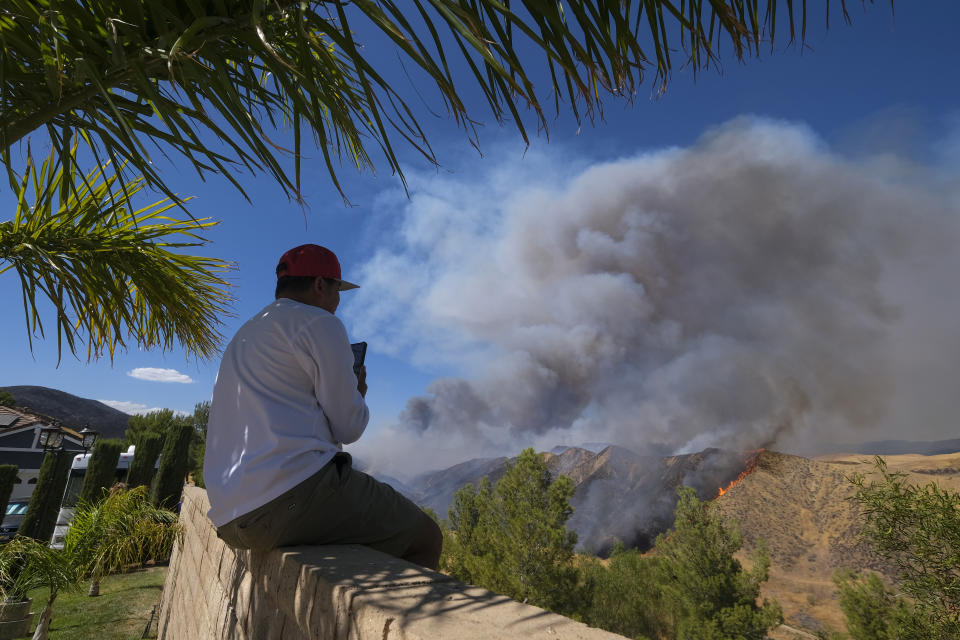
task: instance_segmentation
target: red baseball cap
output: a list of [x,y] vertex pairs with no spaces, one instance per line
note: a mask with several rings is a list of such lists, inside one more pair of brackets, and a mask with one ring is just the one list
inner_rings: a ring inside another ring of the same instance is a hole
[[340,291],[358,288],[358,285],[342,280],[340,264],[335,254],[327,248],[313,244],[304,244],[289,250],[282,255],[276,269],[277,278],[285,276],[317,276],[334,279],[340,282]]

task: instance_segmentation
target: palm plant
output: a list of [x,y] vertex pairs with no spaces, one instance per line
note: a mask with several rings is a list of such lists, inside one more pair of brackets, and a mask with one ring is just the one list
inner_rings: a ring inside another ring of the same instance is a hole
[[50,548],[48,545],[24,536],[15,536],[11,541],[0,547],[0,595],[9,601],[24,600],[29,590],[42,587],[48,589],[48,596],[34,635],[34,640],[46,640],[49,627],[53,603],[61,590],[74,586],[78,581],[78,575],[73,564],[64,552]]
[[81,580],[91,580],[90,595],[99,595],[99,584],[103,577],[132,564],[138,564],[152,558],[166,560],[181,533],[176,514],[153,507],[147,499],[145,488],[115,492],[99,503],[80,503],[62,551],[51,549],[48,545],[23,536],[17,536],[7,544],[0,546],[0,597],[6,600],[23,600],[30,589],[45,587],[50,591],[33,637],[34,640],[47,640],[53,603],[61,591],[75,585]]
[[99,168],[82,177],[82,184],[76,189],[68,187],[73,179],[58,163],[63,160],[53,150],[38,169],[30,157],[22,181],[12,185],[17,195],[17,210],[12,220],[0,223],[0,274],[15,269],[22,286],[24,310],[32,348],[33,334],[44,335],[44,326],[38,307],[38,297],[46,298],[55,308],[58,354],[65,343],[70,352],[76,354],[79,342],[85,340],[88,359],[113,352],[130,338],[143,348],[159,345],[167,349],[178,339],[187,352],[207,357],[215,352],[222,337],[216,328],[229,300],[221,274],[230,265],[217,259],[180,254],[178,250],[202,245],[204,241],[197,233],[215,224],[208,219],[177,220],[167,214],[176,204],[166,199],[135,210],[130,200],[145,187],[142,178],[121,183],[117,175],[107,175]]
[[31,538],[24,536],[16,536],[11,540],[0,547],[0,598],[7,600],[22,600],[31,589],[53,585],[60,589],[76,580],[70,564],[63,553]]
[[154,507],[149,501],[145,486],[126,491],[118,491],[96,503],[80,503],[65,541],[64,551],[70,558],[81,578],[90,581],[89,596],[99,595],[99,583],[105,576],[131,565],[141,564],[150,559],[164,560],[169,557],[174,544],[182,534],[181,526],[177,522],[177,513]]

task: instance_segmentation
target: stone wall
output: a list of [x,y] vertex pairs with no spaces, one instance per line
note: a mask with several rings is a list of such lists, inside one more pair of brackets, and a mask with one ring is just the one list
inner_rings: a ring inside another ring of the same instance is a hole
[[292,547],[261,553],[235,551],[216,537],[214,528],[205,515],[209,507],[205,491],[187,487],[180,517],[186,533],[172,556],[162,598],[159,624],[161,640],[302,640],[306,639],[355,640],[497,639],[612,640],[620,637],[461,582],[359,545]]

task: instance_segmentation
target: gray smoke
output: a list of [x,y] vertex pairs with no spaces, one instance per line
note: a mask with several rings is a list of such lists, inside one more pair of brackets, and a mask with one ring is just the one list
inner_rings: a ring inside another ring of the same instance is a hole
[[[375,336],[377,345],[422,364],[455,368],[462,376],[436,379],[425,396],[412,399],[398,422],[359,449],[373,468],[391,473],[437,468],[473,457],[515,455],[521,447],[608,441],[638,451],[689,452],[712,446],[740,449],[796,445],[853,434],[884,435],[915,426],[890,423],[911,415],[911,381],[947,406],[957,395],[956,375],[945,381],[939,368],[920,386],[910,345],[946,339],[935,359],[953,374],[960,348],[953,324],[931,319],[956,310],[955,291],[926,291],[930,284],[956,268],[957,192],[934,172],[894,157],[851,160],[834,154],[805,127],[744,117],[708,132],[695,144],[577,170],[566,158],[535,157],[504,163],[486,175],[413,176],[394,247],[377,252],[361,275],[364,284],[348,311],[358,335]],[[943,409],[924,416],[930,436],[957,424]]]

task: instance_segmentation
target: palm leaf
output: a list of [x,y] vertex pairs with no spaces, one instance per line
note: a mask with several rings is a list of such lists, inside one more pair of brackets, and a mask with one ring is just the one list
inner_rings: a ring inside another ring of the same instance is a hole
[[[168,350],[177,340],[187,353],[207,357],[215,354],[223,336],[217,331],[228,304],[227,283],[221,276],[231,265],[220,260],[181,253],[185,249],[201,246],[206,242],[198,234],[215,223],[206,218],[181,220],[168,214],[177,205],[165,199],[134,210],[130,202],[145,187],[142,178],[124,182],[100,169],[75,178],[65,176],[54,150],[38,170],[30,156],[23,178],[13,185],[18,196],[15,218],[0,224],[0,274],[13,269],[20,277],[25,317],[32,346],[33,335],[45,336],[45,327],[41,317],[41,300],[47,299],[54,309],[59,354],[65,346],[74,355],[85,341],[88,360],[108,352],[112,360],[116,349],[131,340],[143,348],[158,346]],[[68,190],[64,187],[70,180],[76,185]],[[75,147],[67,156],[74,157]]]
[[[292,197],[299,198],[303,131],[311,132],[336,186],[339,162],[372,168],[371,147],[380,151],[392,171],[401,171],[392,140],[396,134],[433,161],[433,153],[410,107],[386,75],[386,66],[364,50],[365,41],[384,40],[394,48],[402,64],[434,87],[454,120],[470,132],[475,122],[461,94],[478,88],[497,122],[509,121],[526,140],[525,112],[543,129],[549,121],[543,98],[568,104],[578,119],[601,113],[603,95],[631,97],[650,74],[652,89],[662,92],[676,64],[688,65],[695,73],[716,63],[724,42],[738,59],[759,52],[761,44],[806,33],[806,2],[722,0],[594,0],[585,2],[554,0],[350,0],[181,0],[72,2],[61,0],[5,0],[0,11],[0,151],[9,169],[11,146],[33,133],[45,133],[56,153],[57,166],[70,164],[69,141],[83,135],[117,173],[125,165],[171,198],[175,197],[152,163],[151,152],[184,156],[199,173],[220,172],[242,192],[237,168],[270,173]],[[269,139],[268,130],[277,126],[293,132],[293,150],[282,150]],[[536,87],[534,79],[543,65],[549,70],[550,83]],[[843,18],[849,20],[845,0],[840,1]]]

